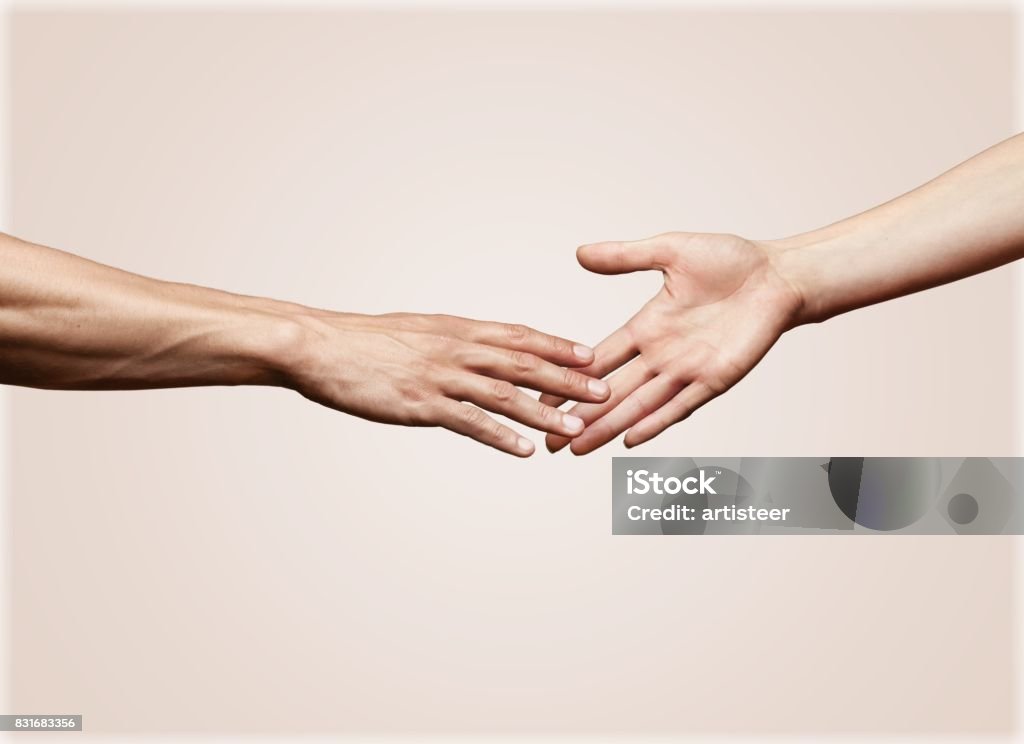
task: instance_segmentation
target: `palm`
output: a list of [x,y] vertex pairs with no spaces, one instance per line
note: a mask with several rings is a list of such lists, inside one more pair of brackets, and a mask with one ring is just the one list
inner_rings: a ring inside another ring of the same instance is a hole
[[[732,235],[671,233],[635,243],[608,243],[582,247],[579,261],[588,269],[602,273],[618,273],[646,269],[661,269],[666,280],[662,289],[635,316],[598,346],[595,361],[586,372],[602,377],[618,369],[609,379],[613,394],[605,404],[582,404],[573,411],[587,422],[587,429],[571,443],[575,454],[590,452],[629,428],[625,443],[631,447],[651,438],[738,382],[767,352],[792,321],[800,304],[797,294],[775,271],[766,247]],[[549,449],[557,450],[570,440],[553,436],[548,438]]]
[[664,270],[665,286],[626,326],[640,353],[640,361],[659,373],[683,372],[721,392],[735,384],[758,362],[784,331],[792,316],[791,291],[775,273],[761,249],[748,241],[731,236],[699,235],[676,238],[678,246]]

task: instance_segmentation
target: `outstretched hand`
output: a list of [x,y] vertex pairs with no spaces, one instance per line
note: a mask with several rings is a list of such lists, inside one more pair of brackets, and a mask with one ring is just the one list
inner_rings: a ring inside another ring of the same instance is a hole
[[[775,248],[732,235],[673,232],[634,242],[609,242],[584,245],[576,253],[581,266],[599,274],[617,274],[656,269],[664,274],[664,287],[635,316],[596,347],[594,362],[578,371],[596,378],[608,377],[612,395],[603,403],[578,403],[569,413],[583,419],[587,427],[575,439],[549,433],[546,446],[554,453],[570,443],[573,454],[588,454],[626,431],[625,444],[628,448],[650,440],[741,380],[795,321],[803,303],[798,290],[777,271]],[[560,406],[565,399],[542,395],[541,402]]]
[[520,390],[519,386],[580,401],[600,402],[608,398],[608,385],[574,370],[595,359],[591,349],[522,325],[478,321],[452,316],[401,313],[375,316],[322,312],[301,316],[302,332],[295,353],[289,355],[289,385],[313,401],[373,421],[411,426],[440,426],[511,454],[526,458],[535,451],[532,442],[486,413],[493,412],[542,431],[573,436],[582,431],[584,421],[542,403]]

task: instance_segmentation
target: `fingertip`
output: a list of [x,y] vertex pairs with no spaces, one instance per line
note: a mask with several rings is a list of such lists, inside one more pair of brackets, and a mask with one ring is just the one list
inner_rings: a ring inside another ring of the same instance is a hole
[[593,397],[594,402],[605,402],[610,396],[611,392],[610,385],[605,381],[594,378],[588,381],[587,385],[588,391]]
[[574,344],[572,348],[575,361],[582,365],[590,364],[595,359],[595,351],[590,347],[580,344]]
[[551,454],[555,454],[564,448],[568,444],[570,440],[567,438],[554,435],[550,435],[545,438],[545,446]]
[[562,417],[562,421],[563,427],[567,433],[573,436],[579,435],[583,430],[585,425],[583,419],[570,414],[564,414]]
[[600,246],[605,244],[603,243],[581,244],[576,250],[576,257],[579,264],[585,268],[587,267],[593,253]]
[[535,446],[533,442],[524,437],[519,437],[516,446],[516,454],[521,457],[530,457],[535,451]]
[[574,456],[582,456],[587,454],[593,450],[586,447],[586,446],[579,443],[580,439],[576,439],[571,442],[570,446],[570,450]]
[[634,429],[630,429],[626,434],[623,441],[624,446],[628,449],[632,449],[645,443],[654,437],[650,433],[638,432]]

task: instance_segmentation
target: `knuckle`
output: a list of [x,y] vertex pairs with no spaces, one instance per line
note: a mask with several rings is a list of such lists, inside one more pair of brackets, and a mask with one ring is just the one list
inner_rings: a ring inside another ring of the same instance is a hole
[[466,329],[472,323],[463,317],[447,314],[437,314],[433,316],[435,320],[435,327],[446,333],[458,333]]
[[510,382],[502,380],[498,380],[493,383],[492,390],[492,396],[495,400],[506,403],[512,401],[518,393],[517,388]]
[[524,373],[530,372],[536,368],[539,361],[537,357],[530,353],[519,350],[511,352],[511,361],[514,368],[517,372]]
[[405,424],[411,426],[425,426],[434,425],[442,418],[436,406],[432,404],[431,397],[429,395],[421,400],[411,401],[405,415]]
[[464,405],[460,414],[465,424],[472,429],[479,429],[485,424],[488,418],[481,409],[475,407],[470,405]]
[[430,333],[430,349],[436,356],[447,358],[456,354],[459,350],[460,344],[456,338],[444,334]]
[[561,415],[559,411],[549,406],[541,404],[538,404],[537,408],[538,412],[538,416],[541,422],[546,424],[556,421],[560,421]]
[[530,330],[527,326],[520,324],[505,324],[504,328],[506,336],[511,342],[523,342],[530,336]]
[[562,382],[566,391],[583,391],[587,389],[587,380],[585,376],[571,369],[564,368],[562,372]]
[[457,319],[453,316],[442,314],[426,314],[419,316],[416,330],[425,333],[442,337],[447,337],[457,326]]
[[553,353],[559,357],[566,356],[573,357],[572,347],[571,343],[563,339],[553,336],[547,336],[547,343]]
[[495,442],[501,442],[512,439],[511,438],[507,429],[497,421],[491,420],[487,428],[490,436]]
[[406,401],[412,403],[419,403],[427,400],[431,396],[431,392],[425,384],[415,380],[408,380],[398,384],[398,392],[401,398]]
[[390,315],[400,322],[400,327],[405,330],[416,332],[429,332],[433,326],[435,316],[410,313],[394,313]]

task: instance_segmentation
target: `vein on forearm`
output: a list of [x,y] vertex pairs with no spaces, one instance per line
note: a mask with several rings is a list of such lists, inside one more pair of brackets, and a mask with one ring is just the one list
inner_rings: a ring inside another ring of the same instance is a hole
[[119,389],[211,384],[240,384],[260,381],[266,371],[251,364],[244,334],[259,333],[258,320],[263,311],[251,311],[244,297],[188,285],[162,282],[108,267],[62,252],[0,235],[0,382],[38,387],[80,389]]

